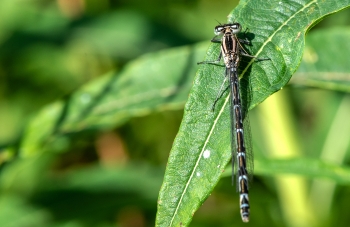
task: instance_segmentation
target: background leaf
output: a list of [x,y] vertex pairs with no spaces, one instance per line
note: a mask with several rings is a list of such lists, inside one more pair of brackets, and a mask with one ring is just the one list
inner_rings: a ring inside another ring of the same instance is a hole
[[[277,169],[279,174],[287,174],[302,175],[306,177],[313,178],[317,178],[326,179],[330,181],[334,181],[339,184],[343,184],[348,185],[350,182],[350,176],[349,178],[350,169],[347,167],[324,162],[319,160],[315,160],[304,158],[296,158],[292,159],[280,159],[282,160],[274,159],[259,159],[255,162],[254,167],[254,173],[258,175],[275,175]],[[225,172],[221,175],[224,177],[231,177],[230,168],[227,168]]]
[[307,37],[306,41],[307,43],[307,47],[304,52],[303,60],[297,72],[292,78],[291,83],[298,85],[310,86],[315,87],[340,91],[349,92],[349,77],[350,67],[348,63],[348,54],[343,52],[350,49],[348,39],[350,35],[350,29],[338,28],[334,28],[318,32]]
[[[204,52],[203,43],[192,47],[177,48],[173,50],[169,50],[147,55],[135,61],[126,67],[124,71],[119,74],[113,73],[102,77],[83,87],[67,98],[63,101],[55,103],[42,110],[31,122],[24,135],[23,141],[21,145],[21,156],[35,155],[43,146],[48,145],[47,149],[53,149],[57,151],[66,149],[70,142],[67,134],[79,133],[81,131],[103,129],[120,125],[132,117],[141,116],[158,110],[174,110],[182,107],[187,96],[194,72],[196,63],[200,59]],[[166,76],[160,76],[163,72],[167,72]]]

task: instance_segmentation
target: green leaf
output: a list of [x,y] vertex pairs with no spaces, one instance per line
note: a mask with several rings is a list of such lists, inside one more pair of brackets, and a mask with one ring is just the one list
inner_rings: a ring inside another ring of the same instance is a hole
[[258,160],[255,165],[256,169],[256,173],[259,175],[265,175],[286,174],[296,174],[311,178],[318,178],[327,179],[335,182],[339,184],[350,185],[350,168],[343,166],[325,162],[318,160],[309,159],[303,158],[296,158],[294,159],[272,160]]
[[350,92],[350,70],[349,59],[350,45],[349,41],[350,37],[350,28],[336,28],[319,30],[310,34],[306,39],[306,46],[302,62],[298,70],[294,75],[291,81],[292,84],[316,87],[327,89]]
[[143,116],[155,111],[169,110],[173,110],[182,108],[187,98],[196,68],[196,62],[200,61],[205,52],[205,45],[199,43],[198,45],[176,48],[145,55],[127,65],[123,71],[119,73],[111,73],[91,82],[74,93],[69,97],[62,101],[51,104],[42,110],[30,123],[26,129],[23,137],[20,149],[20,153],[23,157],[37,154],[41,152],[49,150],[54,151],[61,151],[68,148],[72,138],[66,135],[89,130],[99,130],[116,127],[132,117]]
[[66,227],[73,222],[80,223],[78,226],[102,226],[97,224],[105,221],[119,213],[126,207],[136,207],[145,211],[155,213],[154,201],[156,201],[157,195],[162,179],[163,173],[162,169],[148,165],[138,163],[136,164],[131,162],[124,166],[115,168],[107,167],[103,167],[98,164],[65,172],[53,173],[51,165],[47,165],[49,160],[55,156],[51,154],[47,154],[33,159],[29,158],[16,163],[16,165],[7,166],[5,171],[7,180],[1,179],[2,193],[0,197],[0,204],[2,208],[0,214],[0,222],[2,227],[25,226],[56,226],[57,223],[67,223]]
[[[220,177],[231,157],[229,117],[229,108],[228,104],[229,94],[225,93],[217,105],[214,113],[210,109],[224,77],[224,69],[214,65],[202,65],[198,71],[188,100],[185,107],[185,114],[178,134],[172,148],[159,198],[156,226],[188,226],[194,213],[210,194]],[[242,92],[249,110],[283,87],[288,81],[299,65],[303,53],[305,33],[315,24],[327,15],[334,13],[348,6],[350,1],[339,1],[335,2],[325,1],[263,1],[241,1],[237,8],[229,15],[229,21],[236,21],[242,24],[243,28],[249,28],[248,36],[253,37],[251,48],[248,48],[249,52],[259,57],[269,57],[272,61],[255,62],[251,60],[246,64],[240,75]],[[206,59],[211,60],[217,59],[220,51],[220,45],[212,44],[208,51]],[[245,92],[250,90],[250,96]]]
[[[335,182],[339,184],[348,185],[350,184],[350,168],[343,166],[335,164],[324,162],[320,160],[303,158],[294,158],[290,159],[261,159],[255,160],[255,174],[260,175],[264,175],[268,176],[286,174],[301,175],[305,177],[314,178],[326,179]],[[231,176],[230,170],[228,167],[223,175],[222,173],[222,177],[227,177]]]

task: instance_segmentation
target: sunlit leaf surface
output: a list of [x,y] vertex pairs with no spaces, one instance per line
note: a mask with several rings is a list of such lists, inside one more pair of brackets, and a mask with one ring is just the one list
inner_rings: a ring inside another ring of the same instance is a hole
[[[228,93],[224,94],[221,100],[218,104],[215,112],[211,112],[210,108],[222,82],[224,75],[224,69],[213,65],[204,65],[199,69],[189,98],[185,107],[185,113],[180,130],[176,138],[170,155],[164,180],[160,194],[158,203],[157,226],[187,226],[190,222],[194,213],[209,195],[216,184],[230,159],[231,154],[230,147],[229,116]],[[241,23],[243,28],[249,28],[248,36],[252,41],[252,47],[248,48],[251,53],[260,57],[269,57],[271,61],[256,62],[248,59],[242,67],[240,76],[241,80],[242,97],[247,108],[251,109],[272,94],[280,89],[288,82],[300,63],[305,42],[304,38],[307,31],[322,18],[329,14],[336,12],[349,5],[349,1],[339,1],[335,2],[314,0],[307,1],[241,1],[238,7],[229,15],[229,19]],[[218,59],[220,44],[212,44],[207,53],[207,60]]]

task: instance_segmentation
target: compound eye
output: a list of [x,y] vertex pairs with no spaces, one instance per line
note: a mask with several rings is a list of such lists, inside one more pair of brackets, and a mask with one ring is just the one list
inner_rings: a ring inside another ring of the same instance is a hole
[[239,23],[235,23],[230,26],[230,27],[233,33],[236,34],[240,32],[241,31],[241,27]]
[[224,29],[224,27],[222,26],[216,26],[214,29],[214,34],[217,35],[221,34]]

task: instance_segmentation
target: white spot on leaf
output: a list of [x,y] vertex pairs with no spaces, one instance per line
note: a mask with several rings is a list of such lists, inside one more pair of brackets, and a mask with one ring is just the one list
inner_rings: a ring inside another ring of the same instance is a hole
[[206,159],[210,157],[210,150],[205,150],[203,154],[203,157]]

